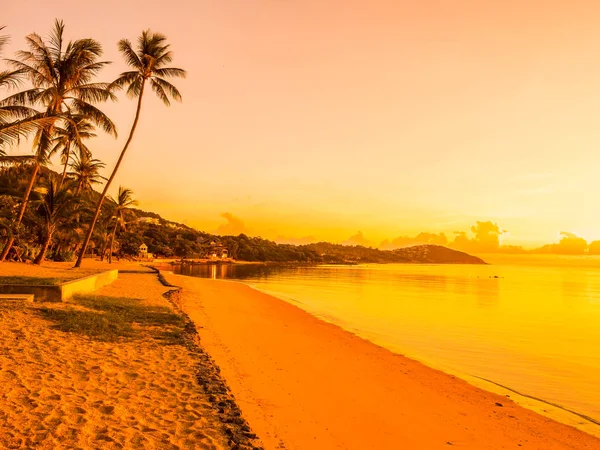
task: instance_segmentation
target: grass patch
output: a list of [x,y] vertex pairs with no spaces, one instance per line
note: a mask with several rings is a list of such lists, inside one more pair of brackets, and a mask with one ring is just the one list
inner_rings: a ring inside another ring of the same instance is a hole
[[38,277],[16,276],[0,276],[0,285],[57,285],[63,282],[67,281],[67,279],[57,278],[42,278]]
[[182,344],[186,322],[184,317],[174,312],[169,307],[159,307],[145,306],[138,299],[110,297],[90,295],[74,296],[73,302],[86,308],[86,310],[77,309],[72,307],[66,309],[50,308],[39,308],[40,314],[45,318],[53,322],[55,328],[65,332],[77,333],[98,341],[112,342],[123,339],[135,339],[149,336],[167,345]]

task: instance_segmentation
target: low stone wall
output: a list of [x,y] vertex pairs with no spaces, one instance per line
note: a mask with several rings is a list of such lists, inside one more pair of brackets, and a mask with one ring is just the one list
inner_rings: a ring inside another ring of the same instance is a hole
[[76,294],[83,293],[90,293],[95,291],[106,285],[110,284],[118,278],[118,269],[111,270],[92,275],[82,278],[69,281],[55,285],[0,285],[0,294],[33,294],[36,301],[45,301],[58,302],[67,300]]
[[83,278],[61,284],[61,300],[65,300],[71,298],[73,295],[81,293],[91,293],[115,281],[118,277],[118,269],[113,269]]

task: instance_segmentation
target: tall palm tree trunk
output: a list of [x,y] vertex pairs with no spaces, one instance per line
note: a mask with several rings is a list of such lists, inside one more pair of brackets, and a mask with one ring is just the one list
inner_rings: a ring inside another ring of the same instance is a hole
[[66,153],[64,166],[63,171],[59,185],[61,187],[66,177],[67,171],[70,155],[70,144],[67,144],[65,150]]
[[115,224],[113,228],[113,230],[111,234],[109,250],[108,257],[108,262],[111,263],[112,263],[112,258],[113,246],[117,228],[118,222],[118,220],[115,220]]
[[[14,224],[16,227],[20,225],[27,207],[28,201],[32,190],[38,175],[40,168],[40,164],[36,161],[32,175],[28,186],[23,197],[17,220]],[[15,238],[13,233],[7,241],[2,252],[0,256],[0,262],[4,262],[14,242]]]
[[94,230],[95,225],[99,217],[102,205],[108,190],[118,170],[126,152],[131,142],[136,129],[140,114],[145,84],[145,79],[141,87],[134,121],[127,140],[112,173],[107,182],[101,195],[96,208],[92,221],[89,226],[86,237],[80,250],[74,267],[76,268],[80,267],[86,250]]
[[52,233],[49,229],[48,232],[41,249],[40,251],[34,260],[34,264],[39,265],[43,262],[50,243],[52,239]]
[[109,240],[109,236],[106,236],[106,240],[105,238],[103,244],[102,249],[100,255],[100,261],[103,261],[108,247]]

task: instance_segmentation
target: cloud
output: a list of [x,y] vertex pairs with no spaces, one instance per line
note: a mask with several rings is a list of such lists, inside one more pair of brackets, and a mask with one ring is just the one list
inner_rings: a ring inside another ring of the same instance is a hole
[[436,233],[422,232],[413,237],[405,236],[400,236],[392,240],[385,240],[381,242],[379,247],[384,250],[391,250],[408,246],[428,244],[441,245],[447,245],[448,239],[444,233],[434,234]]
[[347,245],[356,245],[367,246],[371,245],[369,240],[365,238],[362,231],[358,231],[357,234],[354,235],[348,238],[346,241],[342,242],[342,244]]
[[[561,237],[559,243],[545,245],[531,252],[536,253],[570,254],[572,255],[583,254],[588,250],[588,244],[586,240],[570,232],[563,231],[560,233]],[[590,247],[593,253],[596,251],[596,245]]]
[[[507,231],[501,229],[498,225],[489,221],[482,222],[478,221],[469,230],[473,236],[471,239],[465,231],[455,231],[455,239],[449,246],[463,251],[472,252],[490,253],[501,252],[503,249],[500,243],[500,236]],[[515,253],[515,248],[511,247],[510,252]]]
[[224,212],[219,215],[223,218],[226,219],[226,223],[219,225],[216,231],[216,234],[221,235],[238,235],[247,231],[246,227],[243,221],[238,217],[229,212]]

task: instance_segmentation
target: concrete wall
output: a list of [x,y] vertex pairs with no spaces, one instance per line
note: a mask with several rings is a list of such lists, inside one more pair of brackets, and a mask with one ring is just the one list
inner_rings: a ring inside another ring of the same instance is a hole
[[51,301],[53,302],[62,301],[61,285],[0,285],[0,294],[33,294],[35,301]]
[[114,269],[82,278],[69,281],[56,285],[0,285],[0,294],[33,294],[35,297],[35,301],[52,301],[54,302],[67,300],[76,294],[83,293],[91,293],[106,285],[110,284],[118,278],[118,270]]
[[68,282],[63,283],[59,285],[61,288],[61,300],[63,301],[72,297],[73,295],[81,293],[91,293],[115,281],[118,277],[118,269],[114,269],[83,278]]

